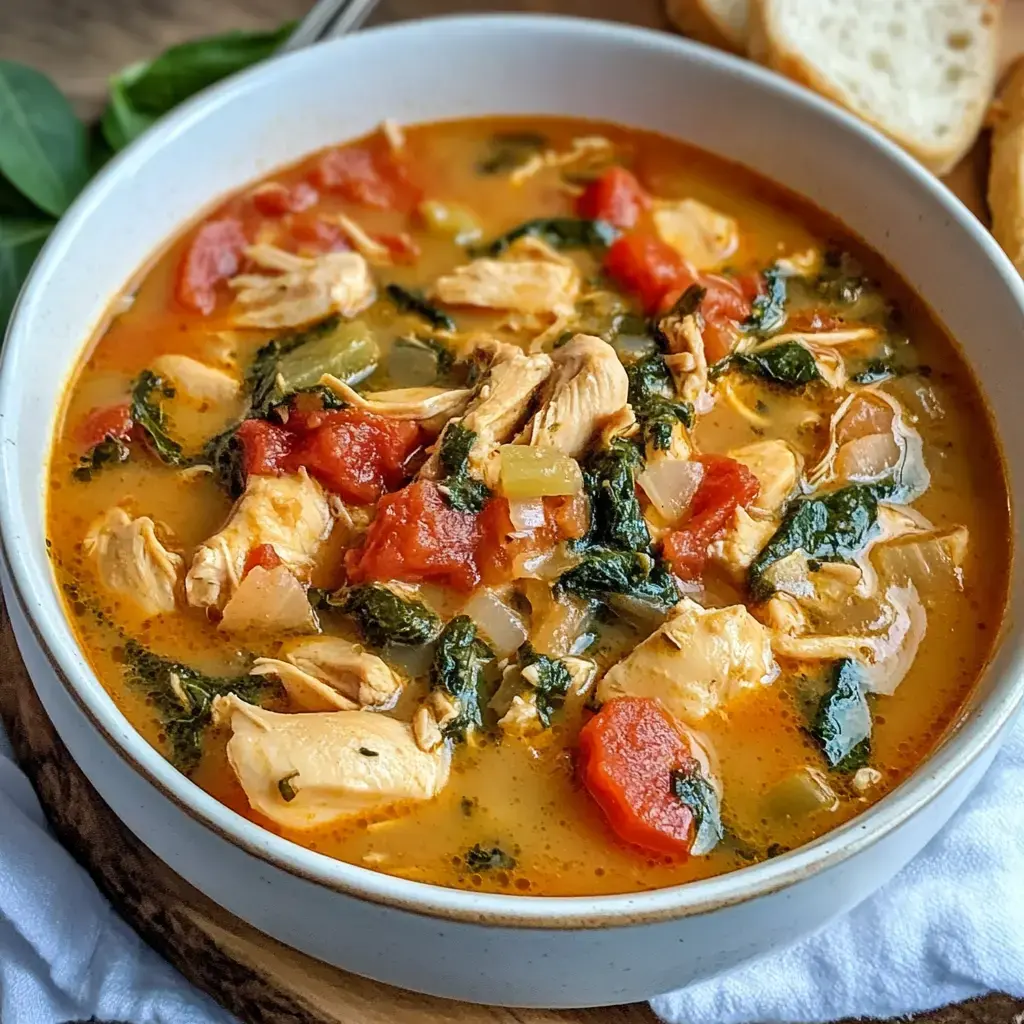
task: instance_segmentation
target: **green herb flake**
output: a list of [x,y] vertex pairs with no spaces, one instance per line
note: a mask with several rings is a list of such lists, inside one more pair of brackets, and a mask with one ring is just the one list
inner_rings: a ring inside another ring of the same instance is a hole
[[400,311],[417,315],[425,320],[435,329],[453,332],[457,329],[455,322],[452,318],[427,301],[423,294],[417,290],[407,289],[395,283],[387,284],[385,291],[388,297]]
[[368,757],[379,757],[379,752],[361,745],[358,749],[358,753],[363,756]]
[[843,659],[833,663],[828,693],[821,700],[810,730],[819,743],[830,768],[842,772],[853,772],[865,765],[870,755],[871,713],[862,686],[860,670],[853,659]]
[[480,844],[476,844],[465,853],[464,859],[467,867],[470,871],[477,872],[495,870],[512,871],[516,865],[516,860],[497,846],[486,848]]
[[282,799],[286,802],[291,802],[297,797],[297,790],[293,782],[299,775],[299,770],[294,770],[278,780],[277,787]]
[[103,467],[121,464],[129,460],[131,454],[128,445],[119,438],[107,435],[106,439],[96,444],[84,455],[80,458],[78,466],[72,471],[73,478],[80,482],[89,482]]
[[527,162],[530,157],[546,148],[548,141],[547,137],[540,133],[529,131],[509,131],[496,133],[488,140],[487,153],[476,164],[477,174],[488,176],[509,172],[517,169]]

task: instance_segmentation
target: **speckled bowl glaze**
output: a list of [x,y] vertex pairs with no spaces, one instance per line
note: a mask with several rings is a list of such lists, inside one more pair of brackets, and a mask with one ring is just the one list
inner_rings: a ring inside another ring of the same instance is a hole
[[45,548],[45,470],[60,396],[87,340],[112,298],[165,241],[217,197],[325,145],[365,133],[387,116],[407,122],[495,114],[554,114],[607,119],[672,135],[755,169],[837,216],[894,265],[960,340],[998,419],[1016,499],[1015,537],[1020,534],[1020,481],[1024,475],[1024,363],[1024,286],[978,221],[941,185],[878,134],[813,95],[749,63],[665,35],[579,19],[496,16],[421,21],[369,31],[272,61],[201,95],[162,122],[103,171],[54,231],[20,298],[0,364],[0,524],[5,560],[4,589],[18,641],[40,697],[64,742],[109,805],[158,856],[216,902],[272,936],[327,962],[395,985],[470,1001],[563,1008],[631,1001],[702,979],[805,935],[864,899],[913,857],[955,811],[992,760],[1022,695],[1019,564],[1014,568],[1011,608],[998,650],[962,720],[915,775],[863,815],[804,848],[726,876],[646,893],[594,898],[536,898],[457,891],[399,879],[327,858],[268,833],[207,796],[139,737],[95,678],[64,617]]

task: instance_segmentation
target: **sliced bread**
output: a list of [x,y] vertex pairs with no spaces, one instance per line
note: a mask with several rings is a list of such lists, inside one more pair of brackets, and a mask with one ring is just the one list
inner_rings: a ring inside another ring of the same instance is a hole
[[1019,58],[1009,71],[999,95],[999,99],[993,114],[992,148],[988,188],[988,199],[992,222],[992,234],[1019,271],[1024,275],[1024,58]]
[[677,28],[685,34],[702,42],[745,55],[750,0],[666,0],[666,9],[669,18]]
[[753,57],[854,112],[896,141],[936,174],[948,172],[970,148],[980,128],[995,85],[1002,1],[996,0],[752,0],[749,48]]

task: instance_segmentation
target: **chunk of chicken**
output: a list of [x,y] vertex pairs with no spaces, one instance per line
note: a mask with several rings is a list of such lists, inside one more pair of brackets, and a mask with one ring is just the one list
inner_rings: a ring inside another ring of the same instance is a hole
[[656,202],[653,214],[655,228],[662,239],[698,270],[710,270],[718,267],[735,252],[739,244],[739,228],[736,220],[695,199],[688,199]]
[[597,165],[607,162],[614,152],[614,146],[607,138],[600,136],[584,136],[573,139],[569,150],[561,151],[548,149],[532,155],[520,166],[514,169],[509,177],[511,183],[518,185],[544,169],[561,168],[573,165]]
[[525,697],[518,694],[514,696],[508,709],[498,722],[499,727],[504,735],[522,739],[529,739],[544,731],[544,727],[540,719],[536,703],[536,693],[529,693]]
[[497,310],[507,310],[525,314],[550,314],[557,318],[572,314],[580,289],[580,272],[570,260],[532,257],[532,258],[477,259],[437,279],[433,291],[434,297],[446,305],[478,307]]
[[741,605],[706,610],[691,599],[684,599],[674,610],[672,615],[655,633],[609,670],[598,685],[597,695],[602,702],[618,696],[658,697],[670,712],[683,722],[697,722],[716,710],[721,710],[744,691],[769,684],[778,676],[778,668],[772,655],[769,632]]
[[272,544],[283,565],[301,579],[308,573],[323,543],[329,535],[333,521],[326,496],[319,484],[302,469],[299,473],[279,477],[250,475],[244,492],[234,507],[225,526],[196,550],[185,583],[188,602],[195,607],[222,609],[241,582],[247,557],[253,548],[265,544]]
[[751,511],[775,516],[792,495],[799,479],[802,467],[801,457],[785,441],[774,439],[754,443],[729,451],[729,457],[743,464],[758,480],[760,488],[757,498],[749,506]]
[[145,516],[134,518],[121,507],[113,506],[92,523],[83,541],[83,552],[95,560],[102,585],[118,596],[132,602],[143,614],[150,616],[172,611],[176,608],[175,592],[183,566],[182,556],[166,549],[157,537],[153,520]]
[[279,659],[257,658],[251,671],[254,675],[278,675],[290,698],[302,709],[310,711],[365,708],[384,709],[392,707],[402,691],[402,682],[381,658],[367,651],[360,645],[336,636],[322,636],[292,641],[283,646]]
[[572,458],[580,458],[587,450],[593,437],[626,406],[628,395],[628,376],[614,349],[600,338],[584,334],[578,334],[553,354],[554,369],[546,383],[541,396],[541,406],[519,436],[515,443],[556,448]]
[[353,711],[295,714],[274,713],[246,703],[233,694],[214,700],[214,721],[229,723],[232,733],[227,745],[228,760],[252,808],[284,828],[298,830],[314,828],[403,802],[431,799],[441,791],[449,777],[450,753],[446,745],[429,754],[418,748],[410,725],[384,715]]
[[306,589],[286,566],[280,565],[270,569],[256,565],[246,574],[224,607],[219,628],[226,632],[239,632],[257,630],[267,633],[314,632],[320,628],[317,617],[307,597]]
[[356,252],[333,252],[311,257],[298,256],[269,245],[254,245],[245,250],[247,257],[262,268],[280,272],[274,275],[246,274],[236,276],[229,283],[236,292],[236,301],[241,310],[232,317],[237,326],[274,329],[303,326],[321,320],[334,313],[347,317],[353,316],[374,302],[375,289],[366,259]]
[[736,507],[731,524],[723,534],[708,546],[708,558],[724,570],[726,574],[739,583],[744,579],[750,566],[776,531],[777,523],[771,519],[755,519],[742,507]]
[[240,381],[224,371],[210,366],[186,355],[176,354],[165,354],[154,360],[150,366],[154,372],[171,380],[175,386],[177,393],[195,405],[228,403],[238,397],[240,390]]
[[[476,476],[488,481],[493,476],[488,467],[498,447],[509,440],[525,417],[533,396],[551,373],[552,363],[551,357],[543,353],[526,354],[515,346],[501,345],[494,348],[494,356],[482,384],[468,405],[462,419],[456,422],[478,435],[469,455],[470,465]],[[421,471],[421,476],[427,479],[436,479],[440,472],[439,443]]]
[[661,321],[661,329],[668,343],[669,353],[665,360],[676,384],[677,390],[683,399],[698,405],[697,412],[706,411],[708,376],[708,369],[703,338],[696,316],[691,314],[683,317],[671,316]]
[[472,389],[448,389],[436,387],[414,387],[361,394],[344,382],[328,373],[318,381],[348,405],[387,418],[422,421],[442,417],[446,419],[460,415],[466,408],[473,394]]

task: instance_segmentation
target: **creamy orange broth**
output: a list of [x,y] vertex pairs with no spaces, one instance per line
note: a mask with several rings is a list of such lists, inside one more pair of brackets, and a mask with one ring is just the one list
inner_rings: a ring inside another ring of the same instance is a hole
[[[913,356],[930,371],[903,376],[882,385],[916,419],[932,484],[913,506],[940,528],[962,523],[970,532],[960,591],[926,602],[928,631],[913,665],[894,695],[873,697],[872,765],[882,776],[861,794],[843,777],[828,772],[799,700],[801,667],[790,662],[773,685],[748,693],[698,725],[713,749],[723,792],[724,839],[709,855],[686,858],[651,854],[618,840],[578,779],[574,765],[575,737],[588,711],[572,700],[550,728],[529,741],[489,733],[455,749],[451,779],[436,799],[382,810],[310,832],[284,831],[287,838],[330,856],[396,875],[443,885],[537,895],[580,895],[639,891],[718,874],[810,841],[864,810],[908,776],[954,721],[991,653],[1005,602],[1010,547],[1005,480],[991,421],[969,368],[943,330],[890,270],[822,213],[744,169],[654,134],[570,120],[447,122],[407,129],[407,156],[426,197],[459,202],[475,212],[487,240],[530,218],[573,214],[558,170],[544,171],[514,187],[506,174],[482,176],[474,169],[495,131],[542,131],[552,150],[567,150],[575,137],[599,134],[611,140],[650,194],[663,198],[694,197],[739,221],[740,245],[727,264],[738,272],[762,270],[781,256],[835,245],[853,252],[899,308]],[[71,477],[84,449],[75,431],[90,410],[123,401],[132,380],[160,354],[181,353],[210,361],[218,332],[231,329],[228,291],[209,317],[187,310],[174,299],[173,275],[193,232],[173,240],[128,289],[134,301],[108,319],[89,342],[61,413],[50,466],[49,541],[57,578],[67,594],[67,611],[85,653],[114,700],[149,742],[166,751],[160,719],[146,696],[123,681],[124,640],[131,637],[154,652],[214,674],[243,673],[250,655],[275,655],[279,638],[270,633],[232,637],[180,597],[178,611],[150,619],[104,590],[80,545],[92,521],[113,504],[153,517],[185,556],[223,525],[232,503],[210,476],[184,477],[134,445],[130,461],[100,470],[85,484]],[[734,375],[733,388],[770,423],[758,429],[722,401],[700,418],[692,436],[699,451],[720,452],[767,437],[783,438],[813,464],[826,445],[828,418],[839,398],[823,386],[790,393]],[[414,265],[373,269],[378,279],[422,288],[468,259],[463,248],[398,211],[370,209],[325,194],[315,213],[346,212],[371,234],[410,231],[423,252]],[[275,832],[282,830],[253,811],[225,759],[226,730],[210,728],[194,781],[229,806]],[[838,806],[795,817],[772,812],[771,789],[806,764],[824,772],[840,797]],[[169,406],[171,433],[191,452],[239,416],[243,404],[191,412],[176,402]],[[373,329],[385,354],[393,338],[423,326],[382,299],[359,317]],[[644,636],[626,624],[601,622],[595,659],[605,669]],[[313,585],[331,588],[343,585],[342,538],[337,530],[313,574]],[[474,844],[506,850],[516,866],[472,872],[464,856]],[[428,686],[422,674],[410,682],[396,707],[387,713],[408,721]],[[503,315],[452,309],[461,331],[494,329]],[[713,605],[744,601],[745,595],[730,584],[710,579],[704,600]],[[330,609],[320,615],[324,631],[358,638],[348,617]],[[249,331],[239,340],[241,364],[276,332]],[[304,178],[313,158],[269,179],[287,184]],[[591,255],[570,251],[588,275],[598,270]],[[457,609],[462,598],[434,593],[438,608]],[[825,411],[823,422],[800,426],[806,411]],[[365,386],[389,386],[381,370]],[[289,710],[279,697],[269,707]]]

